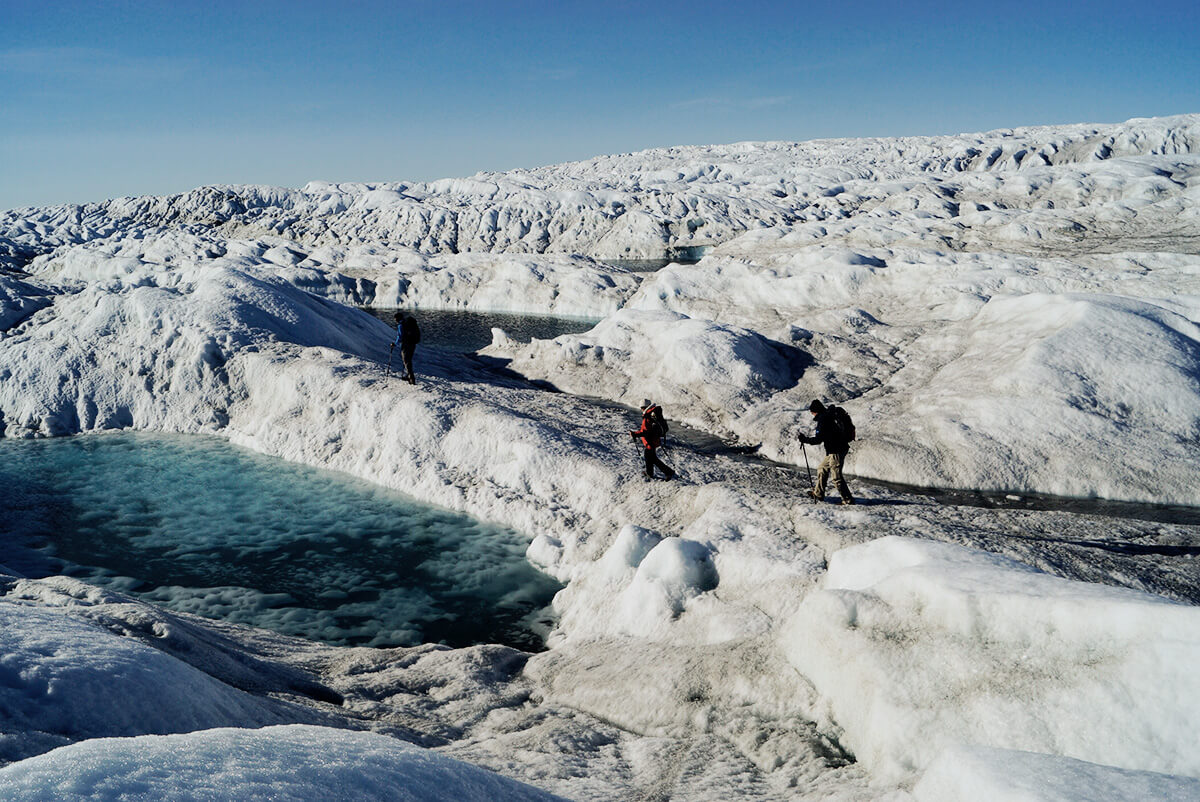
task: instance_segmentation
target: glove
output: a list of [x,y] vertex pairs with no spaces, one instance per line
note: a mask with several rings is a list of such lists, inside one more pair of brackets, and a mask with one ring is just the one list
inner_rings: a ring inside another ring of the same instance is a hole
[[394,350],[395,344],[394,342],[389,345],[389,351],[390,351]]

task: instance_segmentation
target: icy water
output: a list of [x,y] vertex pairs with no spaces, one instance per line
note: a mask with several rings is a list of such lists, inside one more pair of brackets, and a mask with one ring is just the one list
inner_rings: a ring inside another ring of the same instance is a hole
[[0,563],[34,577],[61,573],[144,598],[165,607],[339,645],[397,646],[439,641],[454,646],[499,642],[527,650],[541,649],[545,609],[559,585],[524,560],[525,542],[518,533],[406,499],[399,494],[336,473],[294,465],[229,445],[218,438],[122,434],[27,441],[0,440]]
[[[626,269],[635,273],[653,273],[670,264],[692,265],[700,261],[701,252],[694,255],[684,256],[676,258],[634,259],[609,259],[603,260],[605,264]],[[703,249],[694,249],[698,251]]]
[[[459,352],[473,352],[486,347],[492,343],[491,328],[500,328],[516,340],[527,342],[531,339],[552,339],[562,334],[589,331],[599,321],[594,319],[438,310],[415,310],[410,313],[417,319],[421,332],[421,347],[431,346]],[[364,311],[393,326],[395,309],[364,308]]]

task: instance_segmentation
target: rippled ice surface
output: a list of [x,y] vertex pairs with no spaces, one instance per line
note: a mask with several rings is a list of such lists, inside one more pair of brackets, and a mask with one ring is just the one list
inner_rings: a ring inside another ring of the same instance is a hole
[[493,641],[531,650],[541,648],[544,609],[560,586],[524,560],[525,540],[515,532],[415,502],[389,490],[341,475],[272,459],[209,437],[122,434],[25,441],[0,440],[0,563],[33,577],[63,573],[151,600],[162,606],[335,644],[389,646],[441,641],[456,647]]

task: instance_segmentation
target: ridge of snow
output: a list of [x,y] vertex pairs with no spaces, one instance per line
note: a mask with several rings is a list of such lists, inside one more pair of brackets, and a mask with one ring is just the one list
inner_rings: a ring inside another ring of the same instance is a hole
[[715,245],[749,229],[844,218],[846,182],[879,182],[914,176],[1017,172],[1140,157],[1174,157],[1200,150],[1200,114],[1103,124],[997,130],[985,134],[664,148],[555,166],[423,183],[335,184],[311,181],[302,191],[260,186],[211,186],[174,196],[119,199],[96,204],[13,210],[0,215],[0,253],[17,260],[33,243],[79,244],[133,227],[216,227],[227,237],[278,235],[317,245],[357,240],[434,251],[572,252],[605,257],[657,257],[678,248]]

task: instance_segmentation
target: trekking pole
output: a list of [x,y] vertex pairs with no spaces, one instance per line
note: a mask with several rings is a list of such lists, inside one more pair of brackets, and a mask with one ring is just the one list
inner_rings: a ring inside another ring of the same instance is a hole
[[387,364],[387,368],[385,374],[385,378],[390,378],[390,368],[394,352],[394,348],[389,348],[389,358]]
[[813,486],[813,481],[811,475],[811,471],[809,466],[809,462],[807,458],[807,454],[804,442],[801,440],[802,448],[802,453],[804,454],[804,458],[806,467],[806,474],[808,479],[808,483],[811,489]]

